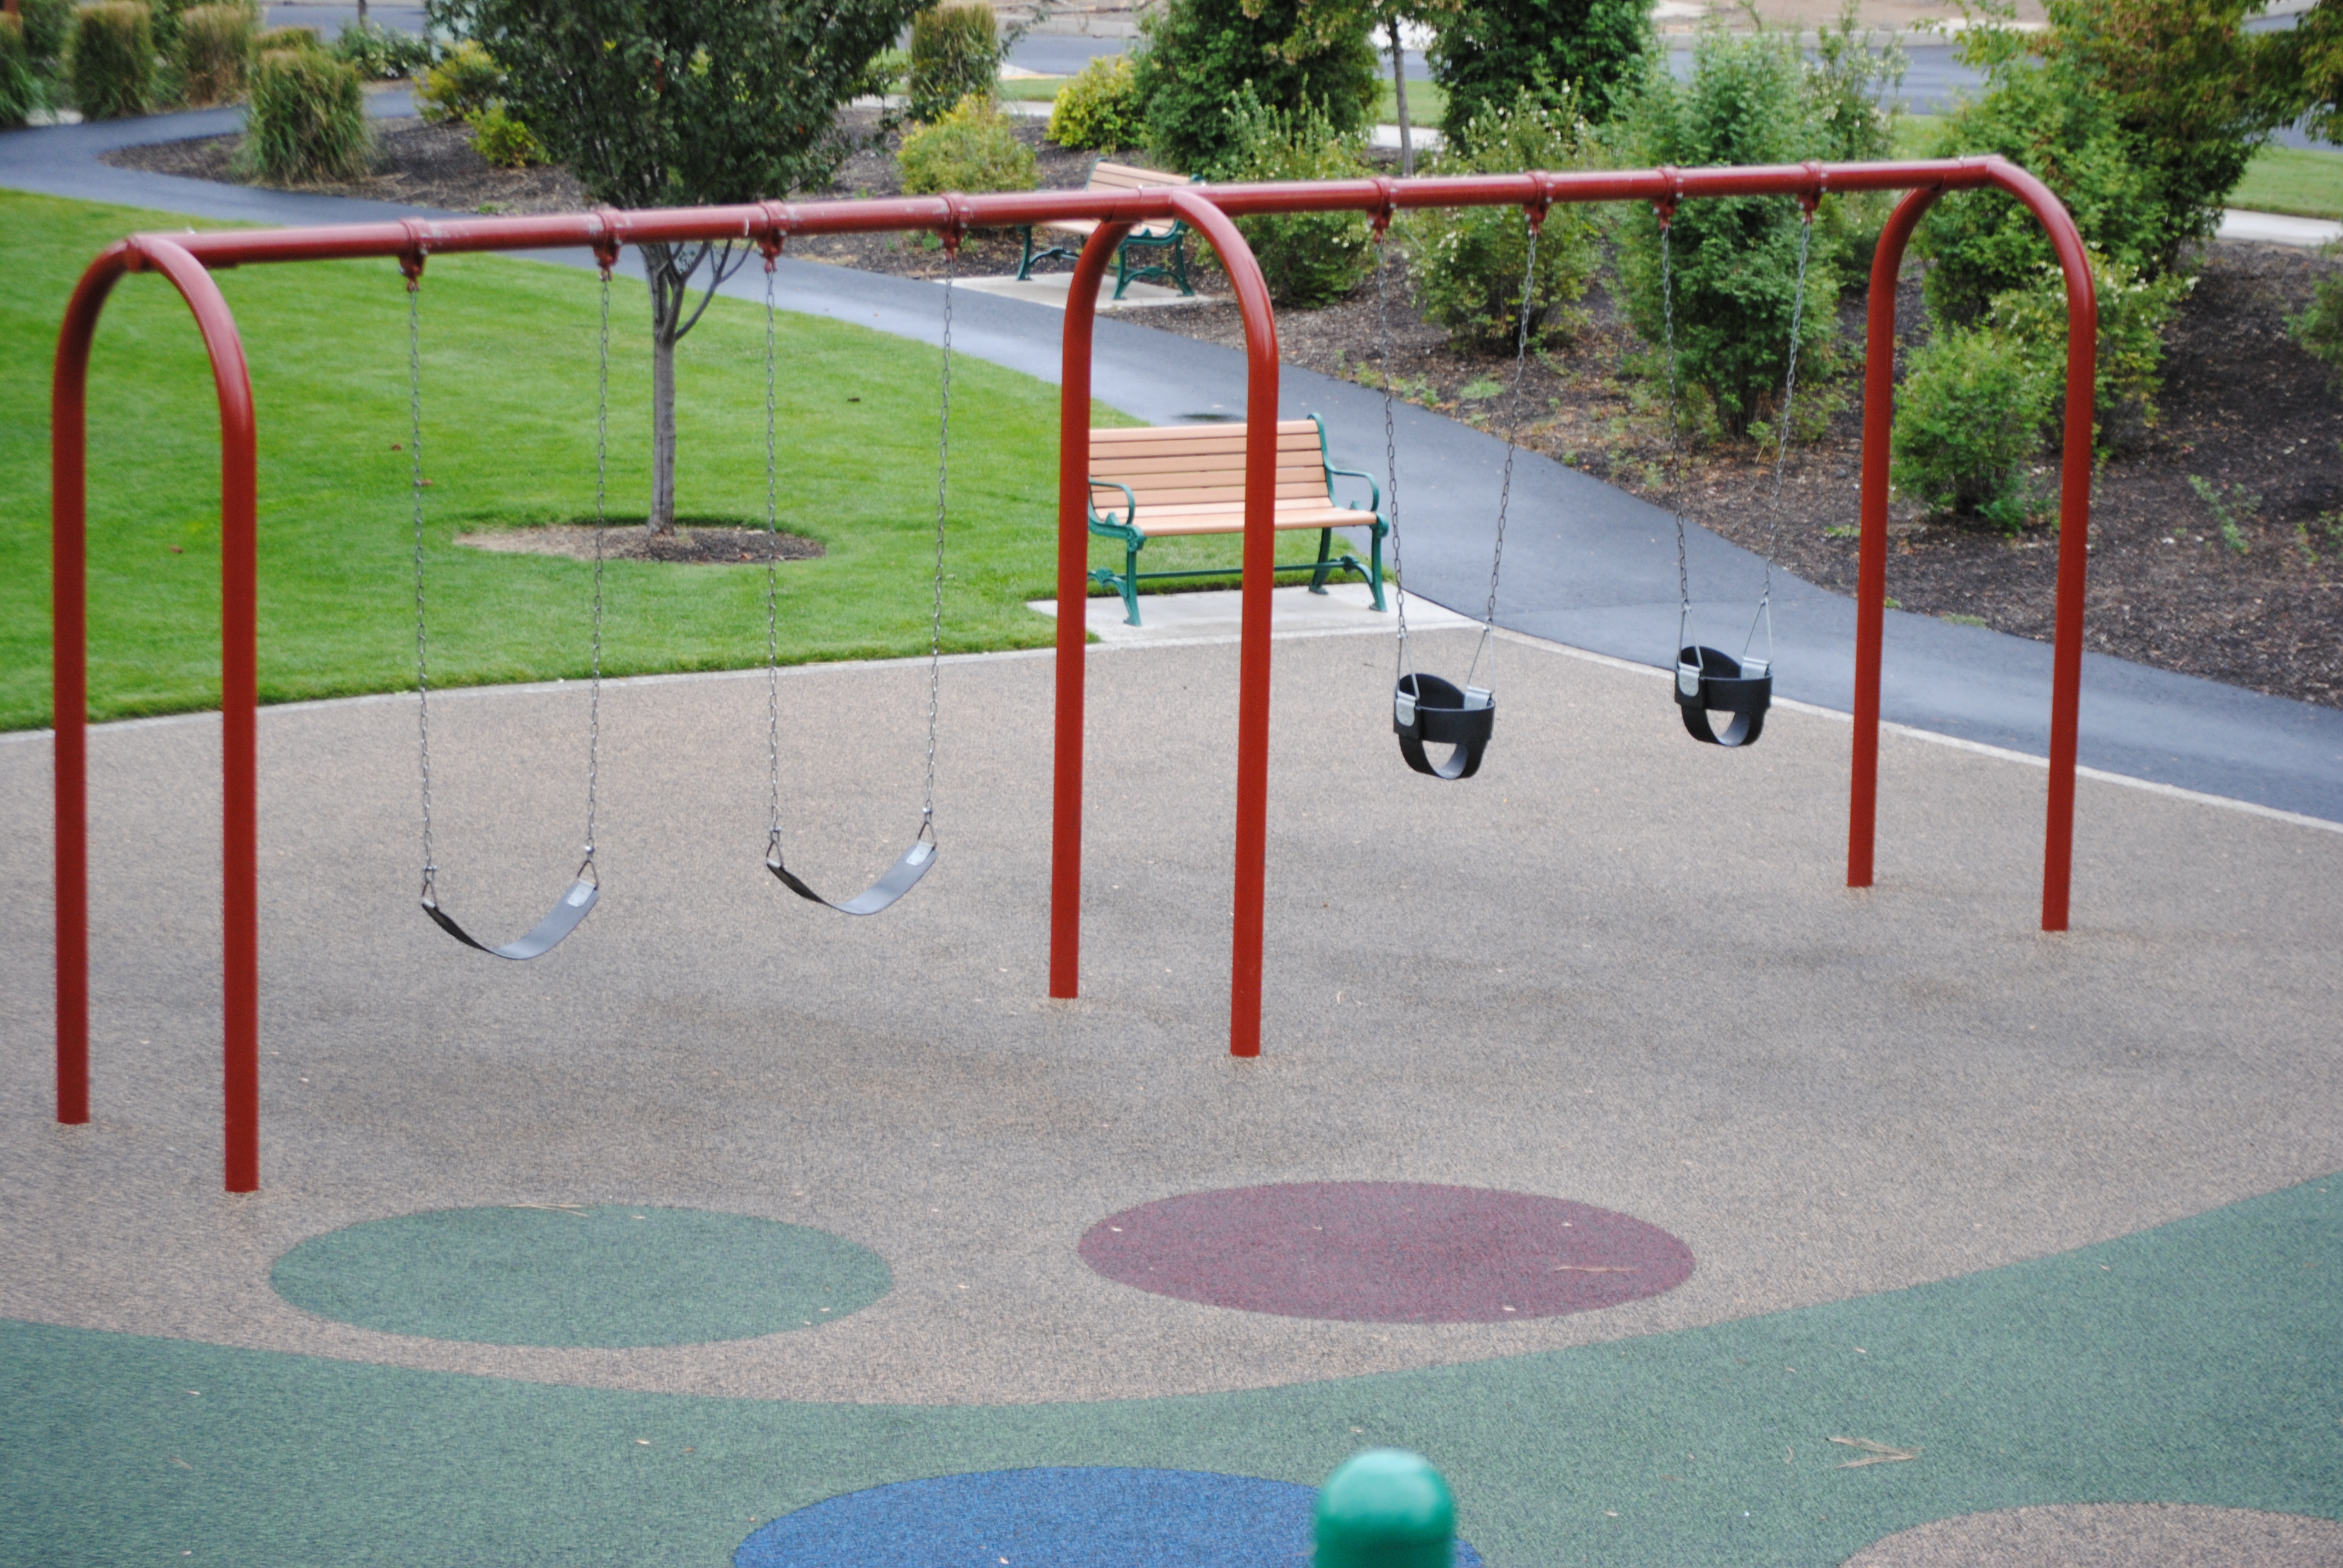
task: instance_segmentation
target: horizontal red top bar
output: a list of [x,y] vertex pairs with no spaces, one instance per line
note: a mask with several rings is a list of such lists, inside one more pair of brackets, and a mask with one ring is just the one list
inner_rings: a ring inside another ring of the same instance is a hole
[[[503,217],[420,219],[325,227],[156,235],[213,267],[281,261],[518,250],[701,241],[779,242],[791,235],[1009,227],[1079,218],[1131,221],[1173,216],[1170,187],[1112,192],[1058,191],[744,205]],[[2031,178],[1999,156],[1953,160],[1552,173],[1180,187],[1237,216],[1265,213],[1350,210],[1379,215],[1403,208],[1633,201],[1666,204],[1700,198],[1779,194],[1810,198],[1833,190],[2010,188]]]

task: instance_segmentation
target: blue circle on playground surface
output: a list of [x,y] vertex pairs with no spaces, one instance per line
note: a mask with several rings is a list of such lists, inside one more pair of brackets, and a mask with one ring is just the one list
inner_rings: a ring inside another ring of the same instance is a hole
[[833,1322],[888,1293],[892,1273],[875,1251],[826,1231],[748,1215],[657,1206],[501,1206],[431,1211],[360,1223],[304,1241],[277,1260],[271,1283],[288,1302],[319,1316],[387,1332],[489,1344],[570,1348],[654,1347],[756,1337]]
[[[1283,1482],[1193,1471],[1137,1468],[1049,1467],[968,1473],[889,1484],[833,1497],[778,1518],[751,1534],[735,1554],[734,1568],[1306,1568],[1311,1559],[1315,1488]],[[1460,1540],[1456,1568],[1482,1568],[1479,1554]]]

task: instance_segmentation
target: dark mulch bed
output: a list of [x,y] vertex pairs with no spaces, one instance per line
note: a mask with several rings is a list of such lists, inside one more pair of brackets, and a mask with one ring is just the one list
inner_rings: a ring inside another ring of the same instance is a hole
[[[458,124],[431,125],[418,120],[376,121],[377,146],[375,171],[361,180],[280,187],[462,212],[516,214],[575,211],[588,205],[582,186],[565,171],[558,168],[502,169],[492,166],[471,147],[468,128]],[[192,178],[236,183],[266,183],[238,180],[231,163],[245,138],[240,134],[125,148],[102,155],[102,161],[114,166]]]
[[[2093,649],[2279,696],[2343,707],[2343,407],[2326,367],[2291,341],[2284,323],[2335,263],[2288,247],[2217,244],[2203,254],[2198,282],[2169,336],[2160,425],[2104,464],[2094,488],[2087,645]],[[1663,504],[1679,497],[1687,516],[1824,587],[1852,593],[1856,571],[1863,298],[1842,303],[1843,371],[1829,389],[1841,402],[1823,439],[1792,452],[1776,520],[1766,465],[1751,444],[1720,444],[1689,456],[1674,485],[1664,420],[1623,372],[1622,359],[1643,347],[1599,283],[1571,340],[1531,359],[1516,435],[1528,446]],[[1892,517],[1889,595],[1899,607],[2046,640],[2055,614],[2056,533],[2047,520],[2012,538],[1986,525],[1926,517],[1900,503]],[[1456,352],[1437,330],[1394,307],[1393,382],[1413,399],[1501,434],[1510,422],[1508,354]],[[1325,310],[1280,312],[1280,345],[1287,361],[1330,375],[1373,382],[1381,353],[1371,287]],[[1150,309],[1143,323],[1232,346],[1242,342],[1234,314],[1203,306]],[[1905,348],[1926,338],[1917,271],[1898,290]],[[2188,481],[2195,475],[2231,499],[2239,551]],[[2041,484],[2056,487],[2055,457],[2045,457]],[[2253,508],[2239,515],[2234,499],[2242,486]]]
[[[2199,281],[2169,335],[2161,425],[2104,465],[2095,488],[2088,639],[2091,648],[2274,694],[2343,707],[2343,407],[2324,367],[2290,341],[2283,323],[2335,263],[2288,247],[2218,244],[2205,252]],[[1825,587],[1852,592],[1855,569],[1863,300],[1852,293],[1841,307],[1844,370],[1828,390],[1840,403],[1822,440],[1792,453],[1777,523],[1759,453],[1746,444],[1720,444],[1689,455],[1676,477],[1663,422],[1622,365],[1641,346],[1599,281],[1582,307],[1576,333],[1532,358],[1516,435],[1529,447],[1662,502],[1679,496],[1687,516]],[[2054,615],[2056,543],[2046,522],[2016,536],[1899,507],[1891,525],[1890,594],[1902,608],[2046,639]],[[560,170],[494,171],[470,149],[460,128],[394,122],[384,126],[379,172],[336,192],[460,210],[539,211],[578,207],[583,194]],[[1393,379],[1414,400],[1501,434],[1511,421],[1505,353],[1459,351],[1395,300]],[[1288,362],[1333,376],[1373,379],[1380,357],[1373,289],[1325,309],[1280,311],[1281,347]],[[929,236],[856,236],[796,239],[790,256],[902,276],[940,276],[944,257]],[[1134,312],[1126,320],[1222,343],[1241,343],[1242,327],[1222,297],[1226,281],[1207,263],[1196,270],[1200,302]],[[875,111],[848,110],[840,126],[864,141],[823,196],[899,195],[894,135],[878,136]],[[112,153],[110,163],[224,180],[236,137]],[[1045,144],[1038,119],[1019,131],[1037,150],[1044,187],[1079,186],[1092,158]],[[1019,256],[1015,235],[972,235],[960,264],[964,275],[1007,275]],[[2234,542],[2190,485],[2192,475],[2253,504],[2233,511]],[[1916,273],[1899,290],[1906,348],[1925,337]]]
[[558,524],[458,535],[458,544],[495,552],[551,555],[583,560],[594,559],[598,534],[601,555],[607,559],[644,560],[672,564],[738,565],[818,558],[826,552],[820,542],[789,533],[721,523],[701,525],[685,518],[672,534],[650,535],[639,521],[606,524]]

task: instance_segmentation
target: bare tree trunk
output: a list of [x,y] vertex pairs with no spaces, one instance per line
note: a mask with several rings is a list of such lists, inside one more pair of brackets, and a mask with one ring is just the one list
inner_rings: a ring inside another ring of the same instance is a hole
[[678,275],[678,248],[662,243],[641,246],[652,309],[652,484],[646,531],[656,536],[675,531],[677,445],[674,367],[675,344],[682,334],[682,317],[689,277]]
[[1409,108],[1404,79],[1404,55],[1399,18],[1395,13],[1388,20],[1388,25],[1393,75],[1395,103],[1400,139],[1402,174],[1403,177],[1412,177],[1415,172]]
[[366,29],[367,25],[367,0],[357,0],[357,25],[362,34]]

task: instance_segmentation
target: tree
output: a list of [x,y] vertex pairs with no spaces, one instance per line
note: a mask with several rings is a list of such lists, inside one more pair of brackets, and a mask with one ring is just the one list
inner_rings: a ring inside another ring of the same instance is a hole
[[2334,0],[2320,0],[2311,10],[2299,15],[2293,30],[2272,36],[2273,75],[2283,92],[2290,98],[2289,107],[2308,116],[2307,128],[2312,136],[2331,143],[2343,142],[2343,5]]
[[1463,0],[1302,0],[1294,38],[1282,47],[1289,57],[1312,49],[1323,49],[1363,33],[1373,47],[1387,51],[1391,69],[1403,176],[1413,176],[1415,169],[1413,127],[1404,74],[1403,24],[1429,25],[1453,15]]
[[1373,96],[1377,64],[1363,13],[1355,12],[1315,28],[1304,18],[1302,0],[1172,0],[1143,23],[1147,43],[1134,67],[1151,148],[1182,172],[1208,176],[1236,151],[1232,111],[1248,83],[1261,105],[1284,113],[1315,106],[1336,135],[1353,135],[1363,127]]
[[[627,207],[738,203],[779,197],[827,180],[848,148],[835,128],[836,110],[862,89],[870,62],[891,44],[924,0],[431,0],[432,25],[476,38],[506,71],[505,105],[598,204]],[[675,516],[674,347],[703,314],[718,286],[755,252],[746,242],[639,246],[649,286],[653,331],[653,487],[648,528],[670,532]],[[711,273],[695,307],[693,281],[704,265]]]
[[1546,108],[1571,108],[1600,124],[1635,89],[1655,45],[1645,0],[1463,0],[1453,14],[1442,20],[1428,55],[1433,78],[1448,95],[1443,129],[1451,139],[1464,136],[1474,120],[1489,111],[1510,111],[1523,90]]

